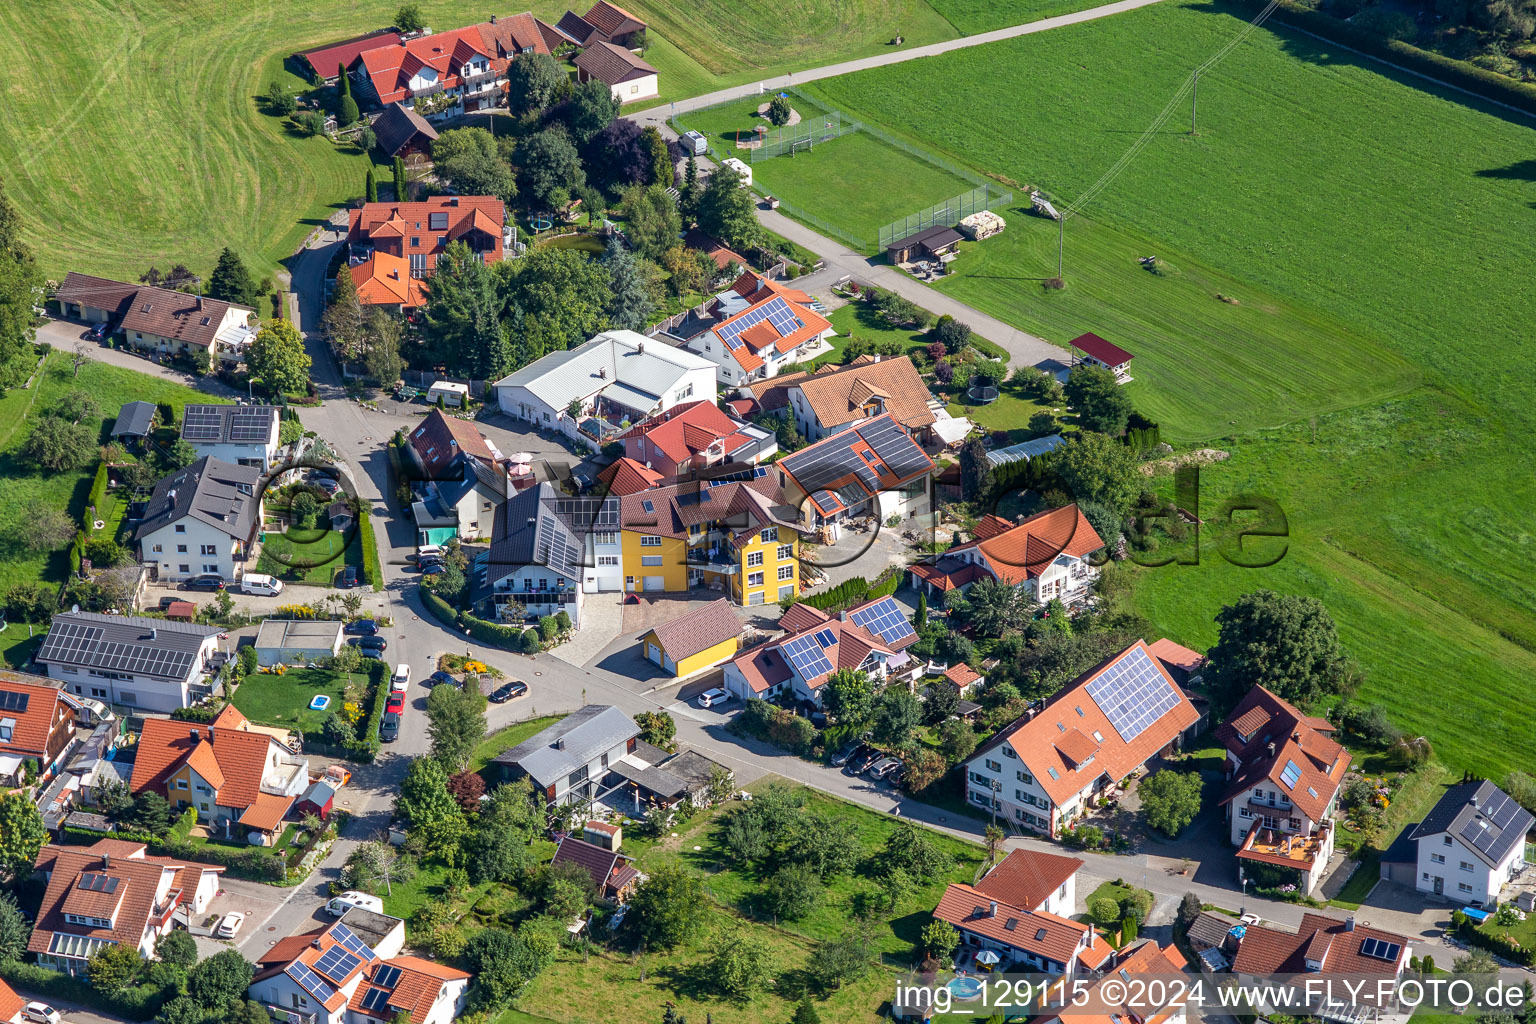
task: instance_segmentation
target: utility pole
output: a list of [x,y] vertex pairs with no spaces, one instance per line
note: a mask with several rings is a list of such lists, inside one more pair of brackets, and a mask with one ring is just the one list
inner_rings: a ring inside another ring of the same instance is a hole
[[1196,134],[1196,119],[1197,103],[1198,81],[1199,70],[1197,67],[1193,74],[1192,98],[1191,117],[1191,135]]
[[1061,210],[1058,214],[1059,233],[1058,238],[1058,280],[1064,280],[1063,264],[1064,236],[1065,212]]

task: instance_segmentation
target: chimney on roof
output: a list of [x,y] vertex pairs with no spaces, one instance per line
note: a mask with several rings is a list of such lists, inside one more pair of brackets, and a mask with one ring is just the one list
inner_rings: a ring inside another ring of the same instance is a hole
[[996,917],[998,909],[998,902],[995,900],[991,900],[989,904],[988,917]]
[[494,25],[497,24],[497,19],[498,21],[497,15],[494,14],[490,16],[490,24]]
[[1345,930],[1351,932],[1355,930],[1355,919],[1353,915],[1350,915],[1345,918],[1344,926]]
[[636,343],[636,354],[643,354],[644,350],[644,346],[643,342]]
[[553,745],[556,750],[564,750],[566,741],[563,737],[556,740]]
[[451,207],[455,207],[459,206],[459,197],[455,196],[456,197],[451,197],[448,201],[448,205]]
[[598,375],[599,379],[607,379],[607,372],[606,367],[600,367],[598,371]]
[[102,853],[102,867],[104,871],[110,870],[111,862],[109,853]]
[[1274,756],[1276,752],[1276,744],[1272,741],[1266,744],[1266,750],[1270,756]]
[[1087,944],[1088,948],[1093,948],[1095,943],[1095,930],[1091,923],[1087,932]]
[[196,298],[196,309],[200,312],[203,308],[203,298],[200,294]]
[[153,640],[157,638],[157,627],[151,627],[149,631],[149,639]]
[[201,738],[200,731],[195,727],[189,728],[189,737],[195,745]]

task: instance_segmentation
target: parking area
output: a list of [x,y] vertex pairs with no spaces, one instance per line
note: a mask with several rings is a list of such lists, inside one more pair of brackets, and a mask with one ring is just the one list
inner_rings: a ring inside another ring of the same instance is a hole
[[[209,904],[204,913],[193,920],[191,931],[198,946],[200,956],[210,956],[245,940],[252,931],[259,929],[269,916],[286,900],[290,890],[226,876],[221,881],[221,888]],[[211,934],[218,923],[231,913],[245,914],[245,920],[233,943],[215,938]]]

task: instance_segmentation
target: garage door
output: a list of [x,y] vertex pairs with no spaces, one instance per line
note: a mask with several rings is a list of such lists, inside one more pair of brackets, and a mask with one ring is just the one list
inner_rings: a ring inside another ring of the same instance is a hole
[[645,576],[643,579],[643,589],[646,591],[662,591],[665,587],[665,580],[664,576]]
[[661,665],[661,656],[660,649],[654,644],[647,644],[647,658],[654,663]]

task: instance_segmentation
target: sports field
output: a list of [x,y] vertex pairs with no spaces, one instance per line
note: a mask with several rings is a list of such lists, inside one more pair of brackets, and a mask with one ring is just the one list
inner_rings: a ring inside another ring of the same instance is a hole
[[[1237,569],[1208,553],[1200,566],[1146,571],[1136,600],[1160,630],[1198,647],[1214,640],[1213,617],[1223,602],[1264,585],[1325,599],[1369,676],[1362,696],[1383,702],[1400,725],[1429,736],[1448,765],[1500,775],[1525,747],[1536,698],[1528,684],[1536,660],[1536,590],[1531,589],[1528,439],[1536,421],[1536,383],[1521,358],[1536,305],[1529,283],[1529,241],[1536,229],[1529,124],[1303,36],[1261,28],[1200,79],[1200,134],[1187,134],[1187,111],[1169,121],[1067,232],[1067,292],[1048,295],[1037,279],[1055,275],[1054,226],[1012,215],[1008,232],[956,264],[961,273],[943,286],[994,314],[1059,341],[1093,328],[1136,354],[1134,396],[1176,442],[1208,441],[1234,457],[1202,474],[1204,509],[1243,489],[1276,497],[1289,516],[1292,538],[1287,556],[1271,569]],[[1166,3],[1098,21],[931,59],[920,94],[904,89],[901,69],[881,69],[813,85],[825,101],[978,166],[1073,199],[1113,166],[1196,65],[1237,37],[1246,20],[1216,3]],[[1155,278],[1133,260],[1156,254],[1170,271]]]

